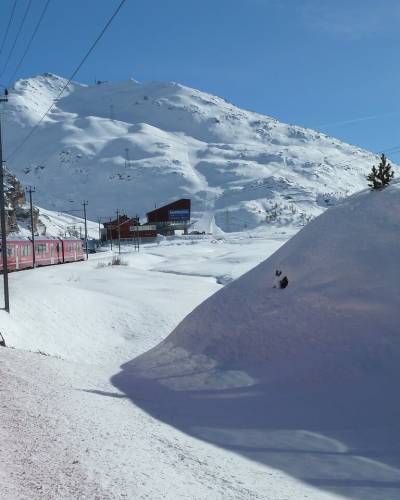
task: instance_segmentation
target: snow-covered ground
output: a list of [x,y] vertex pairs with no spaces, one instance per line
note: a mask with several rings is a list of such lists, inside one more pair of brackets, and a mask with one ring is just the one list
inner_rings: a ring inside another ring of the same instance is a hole
[[281,245],[288,235],[259,233],[248,239],[242,234],[216,239],[210,237],[168,238],[157,244],[142,246],[140,253],[134,253],[124,246],[122,257],[127,266],[107,266],[113,257],[110,251],[90,256],[89,262],[55,266],[10,274],[11,315],[1,312],[1,330],[8,344],[17,349],[0,349],[1,365],[1,398],[0,415],[3,431],[3,445],[0,449],[0,497],[7,499],[145,498],[154,499],[238,499],[333,498],[277,469],[264,466],[184,433],[140,408],[112,383],[112,378],[119,373],[121,365],[151,348],[168,335],[190,310],[223,286],[218,281],[228,281],[246,271]]
[[[90,498],[187,499],[322,499],[395,500],[400,493],[399,408],[396,383],[399,375],[399,252],[400,206],[398,185],[379,193],[365,192],[326,212],[281,247],[291,233],[264,227],[250,233],[166,238],[135,253],[123,246],[122,260],[128,265],[110,266],[112,255],[109,250],[89,257],[89,261],[20,272],[10,275],[11,315],[0,312],[1,330],[12,349],[1,349],[1,394],[0,417],[3,427],[3,445],[0,449],[0,497],[8,499]],[[289,286],[283,290],[272,288],[277,267],[289,276]],[[273,257],[251,269],[274,252]]]

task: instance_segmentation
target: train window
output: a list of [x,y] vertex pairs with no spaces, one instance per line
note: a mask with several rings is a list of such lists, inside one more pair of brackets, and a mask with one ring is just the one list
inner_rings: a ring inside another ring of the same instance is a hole
[[46,245],[44,244],[37,244],[36,247],[36,252],[37,254],[41,254],[45,253],[46,249]]
[[13,246],[9,247],[7,247],[7,255],[10,256],[14,256],[15,254],[15,247]]
[[25,245],[21,247],[21,255],[24,256],[28,256],[30,253],[30,247],[27,245]]

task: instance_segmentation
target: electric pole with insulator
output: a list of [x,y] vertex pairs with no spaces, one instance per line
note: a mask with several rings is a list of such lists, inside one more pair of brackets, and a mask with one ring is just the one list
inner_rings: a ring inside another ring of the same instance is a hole
[[109,232],[110,236],[110,248],[111,252],[113,250],[113,246],[112,241],[113,243],[113,234],[112,232],[113,228],[112,223],[112,219],[110,216],[110,223],[109,228],[110,234]]
[[[0,117],[0,215],[1,237],[2,247],[1,251],[3,264],[3,273],[4,295],[4,307],[5,311],[10,312],[9,299],[8,272],[7,238],[6,231],[5,197],[4,188],[4,165],[2,147],[1,122],[1,114]],[[0,103],[4,103],[8,101],[8,92],[5,88],[4,94],[0,96]]]
[[119,219],[120,214],[119,210],[116,210],[117,218],[117,222],[118,240],[118,251],[119,255],[121,253],[120,236],[120,217]]
[[88,260],[88,252],[87,233],[87,222],[86,207],[88,204],[87,200],[82,202],[84,213],[84,221],[85,227],[84,225],[85,231],[85,244],[86,256],[86,260]]
[[33,263],[33,268],[37,267],[36,266],[36,259],[35,238],[34,225],[33,210],[32,193],[35,192],[35,187],[30,186],[25,190],[29,193],[30,209],[31,230],[31,235],[33,254],[33,259],[32,257]]

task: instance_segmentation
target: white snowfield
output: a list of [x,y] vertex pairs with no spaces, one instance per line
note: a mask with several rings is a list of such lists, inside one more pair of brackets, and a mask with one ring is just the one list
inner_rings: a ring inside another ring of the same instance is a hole
[[[209,236],[166,238],[159,244],[143,246],[139,254],[124,247],[122,257],[128,266],[107,266],[112,257],[111,251],[91,256],[89,261],[24,271],[10,275],[11,314],[0,311],[1,331],[11,349],[0,348],[0,419],[3,431],[0,452],[0,497],[7,500],[62,499],[168,499],[172,500],[239,499],[334,499],[335,495],[299,481],[280,467],[271,467],[249,459],[236,452],[189,435],[174,425],[163,423],[164,407],[160,406],[160,419],[156,414],[157,400],[150,413],[111,381],[121,372],[119,367],[161,342],[193,308],[234,278],[248,270],[279,247],[289,236],[280,231],[276,234],[259,231],[252,234],[241,233],[215,238]],[[152,394],[143,397],[152,401]]]
[[[3,431],[0,452],[0,497],[6,499],[99,499],[276,500],[319,499],[398,500],[400,491],[399,406],[398,390],[400,349],[399,336],[400,188],[397,184],[380,192],[363,191],[324,213],[281,247],[292,232],[272,225],[230,235],[165,238],[134,253],[124,246],[122,257],[127,266],[109,266],[112,256],[110,251],[90,257],[88,261],[10,274],[11,314],[0,311],[0,329],[11,349],[0,348],[0,419]],[[290,280],[287,289],[273,288],[277,268]]]
[[[54,102],[67,80],[55,75],[46,74],[17,82],[10,91],[9,100],[4,110],[5,153],[11,170],[24,185],[36,185],[35,202],[49,210],[64,211],[74,203],[89,200],[89,219],[113,216],[117,207],[129,213],[142,215],[153,208],[178,197],[191,197],[195,212],[215,215],[217,225],[227,232],[253,228],[266,220],[283,224],[302,225],[345,196],[365,187],[365,176],[377,159],[373,154],[315,131],[281,123],[272,118],[240,109],[220,98],[174,83],[140,83],[133,80],[88,86],[77,83],[71,84],[63,96]],[[15,150],[53,102],[55,106],[25,145],[14,154]]]

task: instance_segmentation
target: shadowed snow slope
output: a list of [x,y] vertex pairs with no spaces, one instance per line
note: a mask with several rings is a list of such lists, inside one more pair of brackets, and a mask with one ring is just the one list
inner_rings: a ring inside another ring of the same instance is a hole
[[[91,218],[108,215],[118,206],[132,213],[143,214],[155,206],[180,196],[191,197],[195,212],[214,214],[217,225],[228,232],[254,227],[264,221],[302,225],[339,199],[364,187],[366,174],[377,159],[373,154],[312,130],[281,123],[270,117],[241,109],[218,97],[174,83],[105,82],[100,85],[89,86],[73,83],[59,100],[54,101],[67,81],[55,75],[46,74],[17,82],[10,91],[5,117],[7,131],[5,148],[9,166],[22,183],[36,185],[35,201],[50,210],[65,210],[69,202],[89,199]],[[53,108],[24,146],[19,146],[41,115],[54,103]]]
[[[399,416],[400,407],[396,383],[400,375],[400,190],[397,184],[379,192],[365,191],[330,209],[307,226],[267,260],[208,299],[187,316],[167,339],[154,349],[125,365],[113,379],[114,384],[147,410],[188,433],[285,471],[320,488],[358,499],[394,499],[400,496]],[[277,268],[289,278],[289,286],[282,290],[273,286]]]

